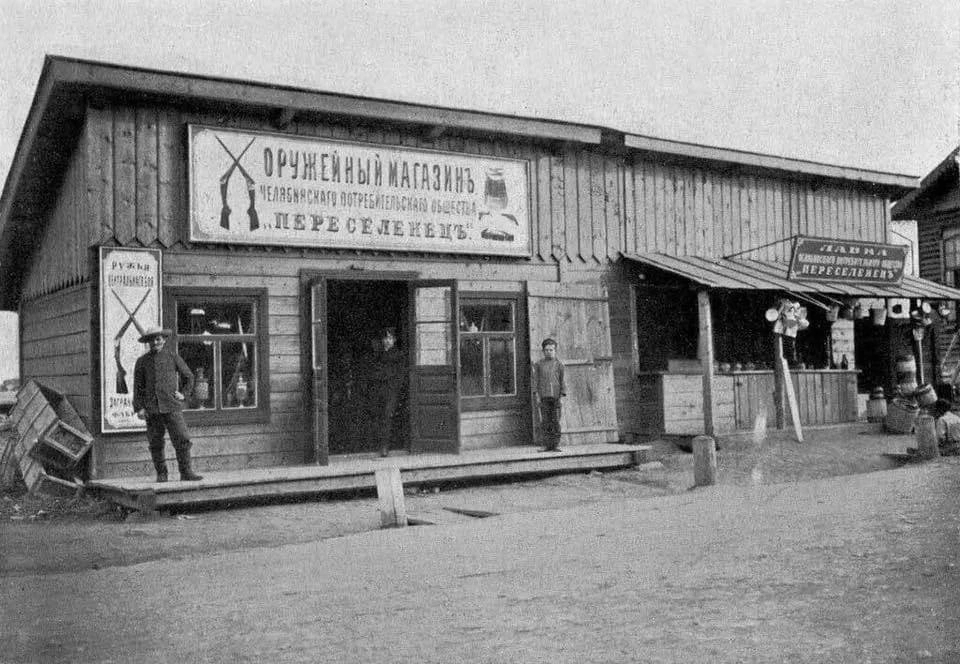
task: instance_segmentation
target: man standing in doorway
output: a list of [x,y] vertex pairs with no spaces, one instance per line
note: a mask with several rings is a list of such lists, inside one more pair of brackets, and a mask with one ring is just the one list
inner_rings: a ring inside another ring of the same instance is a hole
[[[179,356],[165,348],[166,340],[171,334],[171,330],[154,327],[145,331],[138,341],[150,344],[150,350],[139,358],[135,364],[133,406],[138,418],[146,420],[149,448],[157,476],[157,482],[166,482],[168,478],[165,456],[164,433],[168,433],[176,454],[181,481],[197,481],[203,478],[192,471],[190,455],[191,442],[182,413],[185,394],[191,394],[194,381],[193,373]],[[186,379],[185,392],[180,391],[180,376]]]
[[379,396],[378,403],[380,407],[379,446],[380,455],[386,457],[389,453],[391,439],[394,429],[396,414],[406,368],[404,356],[396,346],[396,336],[393,328],[384,328],[379,335],[380,346],[374,378]]

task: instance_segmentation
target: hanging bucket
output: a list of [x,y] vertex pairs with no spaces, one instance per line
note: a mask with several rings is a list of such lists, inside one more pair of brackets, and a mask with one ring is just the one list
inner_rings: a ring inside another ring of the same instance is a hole
[[911,402],[900,399],[895,399],[889,403],[886,418],[884,421],[884,427],[887,432],[901,434],[909,434],[912,430],[919,410],[917,406]]
[[826,320],[829,322],[833,322],[837,321],[840,309],[839,305],[831,305],[826,312]]
[[921,407],[929,407],[935,404],[938,398],[933,386],[929,384],[925,384],[916,390],[915,397]]
[[880,307],[878,308],[871,308],[870,312],[872,319],[873,324],[879,326],[884,326],[886,321],[887,315],[887,309],[884,307]]

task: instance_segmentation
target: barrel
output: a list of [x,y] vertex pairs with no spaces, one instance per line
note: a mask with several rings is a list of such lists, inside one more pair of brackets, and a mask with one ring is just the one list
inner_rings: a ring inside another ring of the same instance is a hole
[[891,433],[906,434],[911,433],[918,413],[919,409],[916,405],[908,401],[901,399],[894,399],[888,406],[886,418],[884,422],[884,427],[886,431]]

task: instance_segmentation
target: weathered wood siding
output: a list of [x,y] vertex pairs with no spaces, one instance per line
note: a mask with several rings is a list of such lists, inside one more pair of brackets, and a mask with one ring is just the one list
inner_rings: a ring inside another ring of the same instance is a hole
[[[347,271],[358,263],[355,255],[336,259],[304,256],[280,251],[222,251],[197,245],[190,250],[179,248],[164,252],[164,287],[267,288],[269,328],[270,422],[192,427],[193,456],[200,471],[277,466],[304,463],[311,457],[313,447],[311,427],[310,374],[304,374],[302,359],[308,348],[302,336],[301,299],[305,295],[300,278],[300,270]],[[542,268],[526,265],[473,264],[469,269],[452,262],[425,263],[416,259],[380,260],[375,269],[390,272],[420,272],[426,278],[446,279],[471,278],[460,282],[461,289],[515,292],[523,278],[539,274]],[[151,475],[152,468],[143,434],[105,436],[98,442],[101,477]],[[495,433],[511,445],[530,443],[522,411],[507,413],[466,414],[465,448],[485,446],[486,442],[479,439],[486,425],[499,418]],[[171,468],[173,451],[168,446]]]
[[919,275],[923,278],[938,282],[944,281],[942,248],[943,250],[943,233],[945,229],[960,227],[960,211],[953,211],[936,214],[918,221],[918,251]]
[[[296,120],[284,131],[290,134],[522,159],[528,163],[532,248],[530,261],[494,258],[488,261],[464,261],[463,257],[417,256],[297,249],[193,245],[188,241],[187,159],[186,124],[196,123],[250,130],[275,131],[265,118],[149,105],[109,105],[88,108],[79,157],[73,161],[45,238],[49,238],[29,278],[29,292],[36,294],[91,276],[87,248],[99,245],[146,246],[164,249],[164,281],[167,286],[267,286],[269,299],[272,421],[195,431],[196,454],[199,469],[252,467],[300,462],[309,452],[308,385],[301,373],[305,345],[300,336],[300,269],[349,270],[358,268],[420,272],[424,277],[487,282],[599,281],[622,252],[662,251],[680,254],[724,255],[800,233],[872,240],[886,240],[886,201],[852,187],[820,186],[788,180],[666,164],[648,156],[608,154],[603,147],[561,146],[445,135],[435,140],[414,131]],[[597,395],[590,380],[572,385],[570,437],[612,439],[608,426],[639,430],[640,411],[632,410],[630,384],[637,362],[630,299],[619,292],[611,299],[616,347],[600,363],[613,363],[617,391]],[[104,476],[147,474],[150,466],[142,436],[116,436],[102,442]],[[493,415],[465,415],[465,444],[479,444],[480,429]],[[785,260],[787,243],[778,243],[752,256]],[[614,413],[617,422],[593,421],[598,398],[600,411]],[[499,420],[508,430],[518,431],[511,416]]]
[[[725,255],[783,239],[797,233],[885,242],[888,217],[886,200],[853,187],[793,181],[786,178],[726,173],[721,170],[666,164],[647,156],[620,157],[591,146],[548,147],[512,141],[442,136],[435,141],[414,132],[295,121],[285,132],[299,135],[514,158],[528,161],[533,260],[597,266],[616,260],[621,252],[657,251],[676,254]],[[273,129],[261,120],[152,107],[89,108],[87,119],[87,203],[95,241],[170,248],[185,240],[187,210],[185,125],[190,122],[269,131]],[[761,259],[788,259],[788,243],[778,243],[750,255]]]
[[22,381],[33,379],[66,395],[72,405],[89,427],[91,418],[90,297],[88,284],[81,284],[66,288],[52,294],[22,300],[20,309]]
[[[791,375],[797,400],[801,424],[805,426],[856,422],[858,417],[856,371],[834,371],[792,371]],[[776,417],[773,396],[774,376],[772,371],[733,373],[733,389],[736,408],[736,429],[752,429],[756,418],[762,412],[766,412],[767,427],[776,427]],[[788,411],[786,415],[788,426],[790,416]]]
[[84,159],[83,140],[71,159],[66,173],[58,191],[52,193],[56,198],[48,218],[37,222],[45,225],[23,284],[23,298],[32,299],[89,280],[89,260],[87,254],[89,243],[89,224],[84,212]]
[[626,252],[659,252],[676,255],[723,256],[770,244],[748,255],[757,259],[785,261],[789,259],[790,243],[780,241],[796,234],[886,242],[889,216],[886,199],[849,187],[754,175],[726,173],[721,170],[664,164],[639,155],[634,157],[626,176],[626,234],[624,245]]
[[517,409],[494,411],[470,411],[461,413],[460,427],[461,447],[463,451],[478,449],[497,448],[522,445],[532,445],[534,441],[531,436],[529,408],[521,410]]
[[633,285],[623,280],[611,280],[608,284],[610,324],[617,420],[622,439],[626,442],[636,435],[645,431],[642,409],[638,407],[640,396],[640,387],[638,379],[639,363],[638,353],[636,291]]

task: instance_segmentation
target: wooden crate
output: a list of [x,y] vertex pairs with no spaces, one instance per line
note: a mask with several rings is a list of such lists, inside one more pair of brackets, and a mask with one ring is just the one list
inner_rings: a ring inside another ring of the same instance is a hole
[[77,464],[88,451],[93,441],[93,437],[88,434],[73,427],[59,419],[49,424],[39,436],[38,444],[34,448],[32,452],[36,459],[39,454],[43,460],[59,468],[69,468]]
[[15,415],[15,426],[16,438],[11,454],[29,491],[35,493],[62,495],[75,489],[74,484],[56,477],[47,472],[63,474],[78,464],[90,449],[93,439],[83,428],[82,420],[63,395],[31,380],[19,392]]

